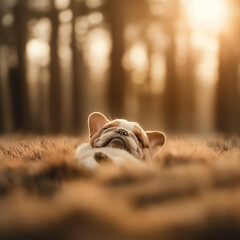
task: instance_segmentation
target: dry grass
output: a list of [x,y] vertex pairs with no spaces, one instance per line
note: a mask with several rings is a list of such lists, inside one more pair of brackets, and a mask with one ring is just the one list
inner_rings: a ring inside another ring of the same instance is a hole
[[145,168],[133,166],[107,166],[94,172],[89,171],[77,165],[74,160],[74,151],[77,145],[84,140],[71,137],[40,137],[16,135],[12,136],[1,136],[0,141],[0,239],[110,239],[228,239],[240,239],[240,138],[236,137],[226,138],[218,136],[202,140],[190,137],[170,139],[166,146],[155,155],[153,165]]

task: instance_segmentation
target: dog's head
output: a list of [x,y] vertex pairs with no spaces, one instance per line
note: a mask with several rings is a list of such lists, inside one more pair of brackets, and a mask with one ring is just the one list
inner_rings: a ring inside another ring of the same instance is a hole
[[90,143],[94,148],[109,147],[123,149],[127,151],[131,154],[138,159],[142,160],[146,160],[150,158],[150,154],[159,147],[163,146],[165,142],[166,137],[162,132],[156,131],[145,131],[141,128],[139,124],[135,122],[130,122],[122,119],[118,119],[111,121],[106,118],[102,113],[95,112],[90,114],[88,119],[88,123],[90,139]]

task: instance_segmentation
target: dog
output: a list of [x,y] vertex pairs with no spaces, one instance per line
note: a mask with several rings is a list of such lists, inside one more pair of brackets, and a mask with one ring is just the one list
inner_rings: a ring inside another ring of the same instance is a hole
[[163,146],[166,140],[165,134],[159,131],[144,131],[137,122],[130,122],[123,119],[118,119],[111,121],[106,118],[102,113],[96,112],[90,114],[88,118],[89,138],[89,142],[79,146],[76,151],[76,158],[78,163],[90,169],[95,169],[104,164],[105,163],[111,163],[120,164],[126,162],[130,162],[138,164],[151,162],[151,156],[156,149]]

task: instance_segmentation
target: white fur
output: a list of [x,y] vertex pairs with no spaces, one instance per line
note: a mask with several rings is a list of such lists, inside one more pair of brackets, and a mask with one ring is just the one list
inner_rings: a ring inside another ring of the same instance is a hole
[[119,126],[121,128],[123,128],[129,131],[129,132],[133,132],[132,131],[134,128],[135,124],[133,122],[129,122],[125,120],[122,119],[118,121],[120,122]]
[[94,154],[98,152],[104,153],[105,154],[116,164],[121,164],[125,162],[130,162],[138,164],[142,164],[142,163],[125,150],[114,148],[105,147],[101,148],[94,148],[88,143],[84,143],[77,148],[75,157],[77,160],[78,164],[83,165],[88,168],[91,169],[96,169],[100,165],[94,158]]
[[[119,122],[120,122],[119,126],[120,128],[124,128],[130,132],[132,132],[134,128],[136,125],[134,122],[130,122],[126,120],[122,119],[120,119]],[[144,136],[147,137],[146,133],[142,130],[143,131],[141,131]]]

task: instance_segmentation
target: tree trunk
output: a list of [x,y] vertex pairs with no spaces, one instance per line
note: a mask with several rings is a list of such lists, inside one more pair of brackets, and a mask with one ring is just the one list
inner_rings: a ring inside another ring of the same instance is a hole
[[221,36],[220,41],[220,54],[219,75],[219,79],[217,89],[217,111],[216,109],[217,117],[217,129],[221,131],[228,131],[233,132],[238,131],[240,132],[239,124],[240,120],[239,115],[240,117],[239,95],[238,90],[239,92],[238,85],[238,74],[239,58],[236,53],[236,48],[235,50],[236,43],[233,43],[228,39],[224,36]]
[[124,53],[125,48],[124,47],[124,35],[126,8],[125,8],[127,0],[110,0],[107,2],[108,6],[108,12],[109,20],[111,25],[112,39],[111,67],[110,77],[108,85],[107,100],[109,107],[110,115],[114,117],[119,117],[123,116],[124,110],[124,103],[125,95],[124,97],[126,83],[125,74],[122,64],[122,60]]
[[[3,133],[4,131],[4,127],[3,123],[4,125],[3,114],[3,95],[2,80],[3,82],[2,77],[2,72],[0,71],[0,133]],[[0,33],[1,31],[0,40],[0,62],[2,57],[1,54],[1,50],[3,39],[2,34],[3,36],[3,30],[1,22],[0,25]],[[0,68],[1,70],[1,61],[0,63]]]
[[[4,131],[4,125],[3,125],[4,123],[3,116],[4,118],[3,113],[4,115],[3,110],[3,96],[2,81],[2,75],[0,71],[0,133],[3,133]],[[0,60],[1,58],[1,42],[0,44]],[[1,62],[0,64],[0,70],[1,68]]]
[[52,11],[51,20],[52,24],[51,41],[50,48],[51,46],[51,55],[50,70],[51,74],[50,89],[50,124],[51,132],[56,133],[60,131],[61,129],[61,83],[59,75],[59,68],[58,47],[58,30],[59,28],[58,13],[54,5],[54,1],[52,0]]
[[165,123],[168,130],[173,130],[173,131],[177,129],[179,110],[179,95],[178,90],[179,92],[178,80],[176,70],[175,57],[176,49],[175,42],[175,38],[173,26],[169,24],[168,31],[169,40],[170,40],[168,48],[166,54],[166,85],[164,95],[164,112],[165,116],[164,117],[166,122]]
[[182,126],[180,127],[189,131],[194,130],[195,111],[196,103],[195,99],[196,93],[196,85],[194,75],[194,59],[192,54],[191,43],[190,44],[191,33],[189,29],[186,30],[187,44],[187,57],[186,62],[183,69],[183,77],[181,86],[179,83],[179,99],[181,99],[181,106],[179,110],[179,116],[181,113]]
[[82,52],[77,49],[76,45],[76,41],[75,24],[76,18],[79,14],[79,10],[78,12],[77,9],[80,9],[80,13],[83,14],[85,13],[81,11],[82,8],[83,10],[82,2],[80,7],[76,1],[72,0],[71,4],[72,12],[73,10],[72,31],[72,48],[73,60],[72,58],[73,64],[72,62],[73,82],[72,88],[73,96],[72,94],[73,107],[72,111],[73,117],[73,131],[79,133],[83,131],[85,125],[84,112],[84,102],[85,98],[84,89],[86,89],[86,81],[84,72],[84,65]]
[[239,77],[240,55],[240,51],[238,47],[239,46],[240,36],[239,24],[240,18],[239,12],[240,8],[240,1],[233,0],[229,1],[232,5],[232,12],[228,30],[226,33],[222,33],[220,37],[219,75],[219,79],[217,89],[216,113],[217,121],[217,130],[232,132],[236,133],[236,132],[240,133],[240,102]]
[[29,103],[28,86],[26,78],[26,49],[27,35],[26,6],[26,1],[19,1],[16,7],[15,12],[16,19],[15,17],[15,30],[17,38],[17,45],[18,65],[16,69],[12,69],[10,77],[10,86],[12,95],[13,109],[13,118],[15,121],[15,125],[17,129],[26,130],[30,130],[31,125],[30,124],[30,112]]

